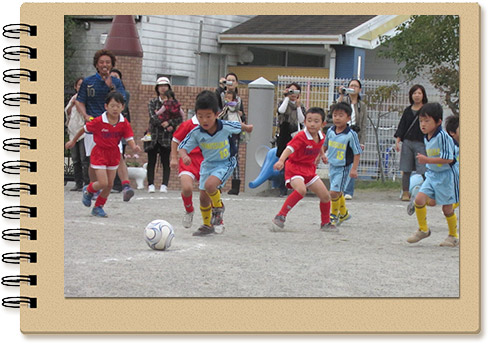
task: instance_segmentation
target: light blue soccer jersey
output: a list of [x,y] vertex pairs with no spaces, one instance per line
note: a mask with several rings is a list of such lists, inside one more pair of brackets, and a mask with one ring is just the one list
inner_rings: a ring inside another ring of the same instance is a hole
[[455,164],[458,170],[459,173],[459,163],[460,157],[459,153],[460,151],[459,144],[455,141],[454,140],[455,146],[455,158],[456,162]]
[[336,126],[333,126],[328,129],[324,146],[328,147],[327,156],[329,164],[333,166],[347,166],[353,163],[354,155],[361,154],[362,150],[357,133],[348,126],[340,133],[336,134]]
[[455,144],[453,138],[439,126],[438,128],[430,140],[428,138],[426,134],[424,141],[427,153],[427,157],[434,158],[440,158],[449,160],[453,160],[454,162],[450,164],[426,164],[426,168],[431,170],[435,172],[439,172],[451,169],[451,167],[455,162]]
[[195,147],[199,146],[202,152],[204,159],[203,164],[207,166],[214,165],[218,165],[222,162],[230,161],[229,160],[231,156],[230,151],[229,135],[234,134],[238,134],[242,131],[240,122],[236,122],[217,120],[218,129],[212,136],[200,126],[194,128],[179,145],[179,149],[184,149],[188,152],[191,152]]

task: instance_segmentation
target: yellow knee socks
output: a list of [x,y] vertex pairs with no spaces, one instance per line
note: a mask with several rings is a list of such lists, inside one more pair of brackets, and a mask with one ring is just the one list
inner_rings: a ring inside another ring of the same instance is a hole
[[340,201],[341,197],[339,197],[335,199],[332,198],[331,201],[332,202],[331,206],[331,214],[335,216],[338,216],[339,212],[340,205]]
[[427,212],[426,206],[424,205],[419,205],[415,204],[415,211],[417,218],[419,226],[419,229],[424,232],[426,232],[429,230],[428,227],[426,218]]
[[217,207],[223,207],[223,205],[221,201],[221,194],[219,190],[217,190],[212,194],[207,193],[209,196],[212,202],[212,206],[216,208]]
[[342,194],[339,200],[339,211],[340,217],[343,217],[347,214],[347,210],[345,200],[344,194]]
[[449,235],[454,237],[457,238],[458,238],[457,227],[457,217],[455,213],[451,214],[453,215],[447,216],[446,217],[446,218],[449,230]]
[[212,208],[211,206],[206,207],[202,207],[202,205],[200,208],[204,225],[211,226],[211,222]]

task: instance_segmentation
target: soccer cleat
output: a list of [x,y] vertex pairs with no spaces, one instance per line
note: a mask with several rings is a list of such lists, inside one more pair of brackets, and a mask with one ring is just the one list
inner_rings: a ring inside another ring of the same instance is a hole
[[334,225],[338,225],[337,224],[339,221],[338,217],[336,215],[332,214],[330,214],[330,223]]
[[93,216],[100,217],[108,217],[107,215],[101,206],[98,206],[93,208],[91,213]]
[[440,246],[447,247],[454,247],[458,246],[459,242],[459,239],[453,236],[449,235],[441,244],[440,242]]
[[224,203],[222,201],[222,207],[217,207],[212,209],[212,213],[211,224],[214,225],[222,225],[223,223],[223,216],[225,209]]
[[285,216],[281,215],[276,215],[274,219],[272,221],[275,225],[282,229],[283,229],[285,224],[286,218]]
[[127,202],[134,196],[134,192],[132,188],[128,185],[124,187],[123,192],[123,201]]
[[160,193],[167,193],[167,186],[165,185],[161,185],[160,189]]
[[198,229],[198,230],[191,235],[196,236],[204,236],[215,233],[215,230],[213,225],[210,226],[206,225],[201,225]]
[[148,193],[155,193],[155,186],[152,184],[148,186]]
[[410,216],[414,214],[415,212],[415,196],[413,196],[410,200],[408,205],[407,206],[407,214]]
[[407,239],[407,242],[411,243],[415,243],[420,241],[421,240],[430,236],[431,234],[430,230],[429,230],[426,232],[422,231],[419,229],[411,236]]
[[349,194],[345,194],[344,196],[345,200],[352,200],[353,199],[352,195]]
[[352,218],[350,214],[349,215],[348,210],[344,216],[340,215],[336,224],[334,225],[339,226],[344,222]]
[[82,202],[86,207],[90,207],[91,205],[92,198],[94,195],[86,190],[88,186],[84,186],[82,190]]
[[190,212],[185,212],[184,217],[183,215],[182,223],[185,228],[189,228],[192,226],[194,211]]
[[101,192],[101,190],[98,190],[94,195],[93,193],[92,200],[96,201],[95,200],[97,199]]
[[333,224],[330,222],[331,223],[322,224],[320,229],[321,231],[330,232],[338,232],[338,228]]

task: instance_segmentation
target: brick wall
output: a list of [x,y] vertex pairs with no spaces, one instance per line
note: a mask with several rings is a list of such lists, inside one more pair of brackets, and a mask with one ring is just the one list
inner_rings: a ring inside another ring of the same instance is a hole
[[[135,136],[136,142],[143,150],[143,142],[140,140],[143,136],[148,126],[149,115],[148,112],[148,102],[156,96],[154,85],[141,85],[141,74],[142,58],[117,56],[117,68],[123,73],[123,81],[126,88],[130,93],[130,106],[131,123]],[[182,108],[186,114],[189,109],[194,110],[195,100],[198,93],[206,89],[214,91],[214,88],[204,87],[178,86],[171,87],[175,93],[176,97],[182,105]],[[241,143],[239,153],[239,162],[241,182],[241,191],[244,191],[246,143]],[[180,185],[176,171],[171,171],[170,181],[168,186],[169,190],[180,190]],[[243,87],[238,90],[243,103],[245,114],[248,112],[248,88]],[[155,183],[158,191],[162,178],[162,167],[158,162],[155,173]],[[132,161],[138,161],[142,166],[147,160],[147,153],[141,153],[139,159]],[[231,188],[231,177],[223,188],[224,193]],[[126,154],[132,154],[131,150],[128,146],[126,150]],[[133,187],[137,185],[132,181]],[[194,188],[197,190],[197,183]]]

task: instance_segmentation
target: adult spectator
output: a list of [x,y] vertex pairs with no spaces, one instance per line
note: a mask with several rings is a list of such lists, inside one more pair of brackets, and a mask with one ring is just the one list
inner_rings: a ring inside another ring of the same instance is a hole
[[[426,170],[425,164],[420,164],[416,157],[418,153],[426,155],[424,140],[424,135],[420,128],[418,119],[420,110],[428,101],[425,89],[422,85],[416,84],[409,91],[409,100],[411,105],[405,109],[399,122],[397,130],[394,136],[396,139],[396,149],[399,153],[401,149],[400,164],[400,169],[402,172],[402,201],[410,201],[410,195],[409,191],[410,177],[413,170],[420,175],[424,175]],[[400,150],[400,142],[404,142],[403,143]]]
[[[238,95],[239,91],[238,86],[238,78],[235,73],[229,72],[224,79],[220,79],[220,84],[215,93],[220,96],[218,98],[220,112],[225,108],[227,102],[226,98],[227,98],[226,94],[229,90],[235,93],[234,107],[240,116],[241,122],[245,122],[245,116],[242,99]],[[240,134],[235,134],[230,137],[230,143],[231,155],[236,157],[237,163],[232,176],[232,188],[228,192],[228,194],[237,195],[239,194],[241,181],[240,176],[239,157],[238,157],[240,142]]]
[[[284,99],[279,102],[277,110],[278,114],[278,121],[279,131],[276,142],[277,150],[276,154],[279,158],[289,142],[293,138],[294,134],[300,130],[304,121],[306,111],[305,107],[301,101],[301,86],[297,83],[293,82],[293,83],[288,84],[283,92]],[[287,189],[282,179],[280,182],[280,196],[284,196],[287,195]],[[283,172],[281,172],[281,176],[283,179]]]
[[[122,113],[126,120],[131,121],[130,116],[129,106],[130,100],[130,94],[124,85],[122,78],[122,72],[118,69],[112,68],[110,73],[111,77],[114,77],[120,80],[125,90],[125,94],[124,95],[126,100],[124,109]],[[116,175],[113,186],[112,192],[121,192],[123,189],[122,182],[118,173]],[[124,158],[126,146],[127,144],[124,138],[121,140],[122,146],[122,155],[120,163],[126,165],[125,158]]]
[[[73,164],[75,185],[70,191],[82,191],[83,185],[88,185],[90,181],[88,173],[90,163],[88,157],[86,156],[84,142],[84,134],[78,140],[73,148],[70,149]],[[78,92],[83,82],[83,78],[78,78],[73,85],[76,92],[70,100],[65,108],[66,124],[68,130],[69,140],[71,140],[85,124],[85,119],[77,110],[75,105]]]
[[[125,96],[125,90],[121,81],[117,78],[111,76],[110,72],[116,63],[116,57],[110,50],[100,49],[94,55],[93,64],[97,72],[95,74],[84,79],[77,97],[76,108],[84,117],[87,122],[94,118],[102,115],[105,111],[105,99],[108,93],[112,91],[117,91]],[[135,192],[131,189],[126,165],[121,158],[121,163],[118,168],[118,173],[122,180],[123,190],[123,201],[129,201]],[[95,146],[92,134],[86,133],[85,140],[86,156],[90,156],[92,148]],[[89,176],[91,181],[96,181],[95,173],[92,168],[89,168]]]
[[173,115],[168,112],[171,111],[171,104],[167,102],[165,94],[169,95],[168,91],[172,91],[169,79],[165,77],[159,77],[155,86],[155,90],[157,97],[150,100],[148,105],[149,117],[149,131],[151,135],[151,141],[145,143],[145,150],[148,155],[147,177],[148,183],[148,192],[151,193],[155,192],[154,179],[155,169],[158,155],[159,156],[163,169],[162,183],[160,187],[160,192],[166,193],[170,175],[170,161],[171,145],[173,134],[177,128],[182,123],[183,119],[180,110],[180,105],[175,111]]
[[[340,86],[339,91],[340,95],[337,102],[343,102],[349,104],[352,109],[351,121],[348,123],[350,127],[356,131],[362,148],[364,149],[366,131],[367,121],[367,109],[366,105],[362,100],[361,95],[362,87],[361,82],[357,79],[353,79],[349,81],[347,88]],[[344,192],[344,196],[346,200],[351,200],[354,195],[355,179],[351,178],[349,183],[346,186]]]

